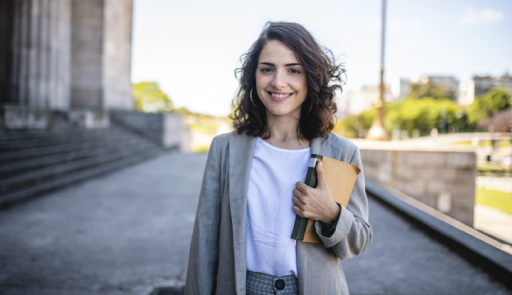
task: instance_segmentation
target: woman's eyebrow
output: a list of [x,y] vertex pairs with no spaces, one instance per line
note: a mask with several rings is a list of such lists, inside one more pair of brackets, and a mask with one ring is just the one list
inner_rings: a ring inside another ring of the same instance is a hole
[[[285,64],[285,66],[300,66],[300,63],[288,63],[290,64]],[[260,64],[268,65],[269,66],[274,66],[275,68],[275,64],[267,62],[261,62]]]

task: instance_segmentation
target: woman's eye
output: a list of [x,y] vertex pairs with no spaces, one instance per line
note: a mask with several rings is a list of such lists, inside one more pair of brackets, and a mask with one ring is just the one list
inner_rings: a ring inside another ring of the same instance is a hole
[[295,74],[299,74],[301,72],[299,70],[295,69],[290,69],[290,72]]
[[273,69],[266,67],[268,68],[263,68],[262,67],[261,72],[266,73],[273,71],[271,70]]

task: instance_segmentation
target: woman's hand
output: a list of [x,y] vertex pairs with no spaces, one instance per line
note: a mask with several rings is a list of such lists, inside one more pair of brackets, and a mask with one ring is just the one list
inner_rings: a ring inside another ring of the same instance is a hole
[[296,187],[293,191],[293,196],[292,200],[294,204],[293,211],[297,214],[302,217],[320,221],[324,223],[329,228],[338,218],[341,209],[332,199],[326,182],[322,165],[322,162],[318,162],[316,167],[318,184],[316,188],[313,188],[300,181],[296,183]]

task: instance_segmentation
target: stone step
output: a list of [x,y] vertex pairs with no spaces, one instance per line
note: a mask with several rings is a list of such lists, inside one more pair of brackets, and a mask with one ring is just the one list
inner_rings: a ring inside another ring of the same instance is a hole
[[33,147],[21,150],[0,153],[0,161],[5,164],[23,159],[27,159],[43,157],[63,153],[89,149],[99,147],[103,147],[112,144],[118,145],[120,143],[148,142],[135,136],[121,135],[119,137],[115,136],[105,137],[107,138],[96,137],[95,140],[88,139],[87,141],[80,141],[68,143],[63,143],[55,146],[41,147],[42,148]]
[[63,162],[50,165],[40,169],[35,169],[16,175],[11,174],[7,177],[2,177],[0,180],[0,192],[3,192],[18,188],[25,185],[37,184],[49,178],[56,177],[65,173],[71,173],[75,171],[106,162],[113,161],[124,157],[128,157],[141,152],[146,152],[148,146],[144,143],[131,145],[123,145],[117,148],[113,147],[108,147],[104,148],[104,152],[94,157],[80,159],[70,162]]
[[[118,147],[106,145],[108,146],[101,146],[85,149],[68,151],[61,153],[26,159],[25,158],[21,158],[16,161],[12,161],[4,165],[0,166],[0,178],[12,177],[18,174],[26,172],[30,170],[41,169],[53,165],[61,163],[67,163],[91,157],[99,156],[110,150],[117,150]],[[147,148],[148,149],[154,149],[156,145],[146,142],[141,142],[140,140],[131,138],[133,139],[115,143],[122,143],[123,145],[130,146],[136,145],[140,147],[139,149]]]
[[116,138],[122,139],[123,138],[129,137],[133,138],[134,137],[127,134],[111,130],[113,131],[99,133],[77,134],[50,135],[43,139],[21,140],[15,142],[5,143],[0,143],[0,153],[3,153],[25,149],[38,148],[42,148],[62,145],[63,144],[77,143],[82,142],[100,140],[107,141],[112,141]]
[[135,155],[138,153],[144,153],[148,152],[146,146],[143,147],[147,150],[142,150],[141,147],[136,146],[132,146],[128,148],[117,150],[110,150],[96,157],[82,159],[71,162],[53,165],[45,168],[0,179],[0,192],[3,193],[23,188],[27,186],[38,185],[49,179],[57,178],[63,175],[71,173],[106,163],[120,160],[126,157],[130,157]]
[[0,196],[0,208],[3,208],[28,201],[49,192],[64,188],[84,181],[96,177],[136,164],[163,154],[161,150],[157,153],[143,153],[129,157],[125,157],[116,161],[105,163],[75,172],[76,173],[65,174],[58,178],[55,178],[35,186],[26,187],[20,190],[3,194]]
[[7,138],[0,138],[0,144],[15,143],[30,141],[45,140],[56,138],[58,139],[71,137],[76,138],[86,137],[89,136],[123,132],[125,133],[127,132],[118,128],[95,129],[91,129],[73,128],[74,129],[60,131],[52,130],[47,130],[43,133],[35,135],[27,134],[21,132],[16,135],[12,135]]

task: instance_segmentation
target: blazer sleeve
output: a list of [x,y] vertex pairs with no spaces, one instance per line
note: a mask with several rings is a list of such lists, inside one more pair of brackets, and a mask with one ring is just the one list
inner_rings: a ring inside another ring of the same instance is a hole
[[218,247],[221,205],[220,196],[221,160],[221,150],[215,137],[210,148],[204,173],[192,237],[191,241],[186,282],[185,290],[185,294],[214,294],[217,273],[218,255]]
[[315,222],[315,228],[318,235],[324,246],[331,249],[340,259],[345,260],[360,254],[367,249],[371,243],[373,236],[372,228],[368,221],[368,202],[365,190],[365,185],[363,169],[359,149],[355,146],[355,151],[349,163],[362,169],[357,178],[349,202],[346,208],[341,206],[340,214],[338,220],[335,231],[328,237],[321,234],[325,234],[325,229],[322,233],[322,224],[318,221]]

